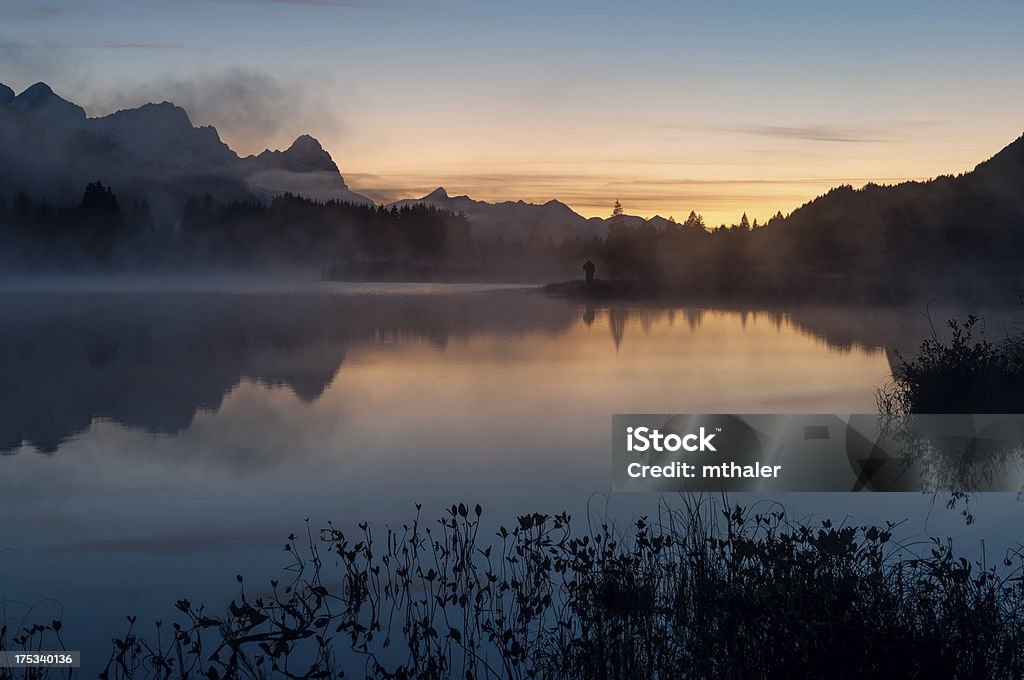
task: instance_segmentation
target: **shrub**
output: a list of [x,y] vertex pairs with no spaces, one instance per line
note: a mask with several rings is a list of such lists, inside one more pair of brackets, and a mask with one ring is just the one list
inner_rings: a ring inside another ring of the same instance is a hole
[[877,399],[880,412],[889,415],[920,413],[1024,413],[1024,366],[1021,339],[1009,339],[1003,343],[995,344],[986,339],[983,332],[976,335],[979,318],[972,315],[963,323],[953,320],[946,322],[952,333],[947,343],[935,335],[923,341],[916,358],[908,360],[897,354],[899,361],[892,382],[878,390]]

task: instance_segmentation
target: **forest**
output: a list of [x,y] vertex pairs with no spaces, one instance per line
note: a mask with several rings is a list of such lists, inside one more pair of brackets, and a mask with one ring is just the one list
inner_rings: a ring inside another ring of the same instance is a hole
[[208,196],[188,199],[175,228],[156,226],[146,200],[120,201],[114,189],[98,181],[87,185],[78,204],[57,206],[22,192],[0,203],[0,260],[6,270],[299,269],[346,280],[550,282],[579,279],[583,261],[596,263],[598,285],[581,291],[588,295],[628,295],[770,300],[817,299],[895,303],[942,293],[981,297],[994,290],[1016,295],[1024,246],[1017,206],[992,201],[988,192],[970,192],[970,175],[894,186],[837,187],[785,216],[780,212],[763,224],[744,215],[737,224],[709,228],[695,211],[684,222],[629,221],[616,200],[603,237],[554,239],[533,234],[525,239],[476,239],[466,216],[422,204],[386,207],[335,201],[317,201],[286,193],[264,202],[256,199],[219,202]]
[[469,225],[463,217],[422,205],[394,209],[339,201],[318,202],[287,193],[266,202],[255,200],[216,202],[211,196],[193,197],[186,203],[175,229],[155,226],[148,203],[142,199],[123,206],[112,188],[99,181],[88,184],[79,204],[56,206],[21,191],[9,201],[0,201],[0,258],[9,268],[49,271],[68,268],[91,270],[131,270],[143,268],[261,268],[266,266],[325,267],[343,260],[436,264],[461,257],[470,245]]

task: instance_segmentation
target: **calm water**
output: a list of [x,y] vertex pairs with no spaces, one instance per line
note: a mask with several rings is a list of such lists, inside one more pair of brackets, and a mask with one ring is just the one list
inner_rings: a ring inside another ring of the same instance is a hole
[[[418,501],[430,517],[454,501],[480,502],[493,522],[511,522],[517,512],[563,510],[625,519],[655,509],[657,497],[610,495],[609,415],[616,412],[873,412],[875,388],[890,376],[893,349],[912,350],[929,329],[918,310],[823,309],[743,310],[582,305],[515,288],[434,285],[264,284],[207,281],[167,286],[143,282],[26,286],[0,293],[0,593],[7,624],[63,618],[68,648],[85,650],[87,666],[106,660],[111,635],[123,630],[125,613],[147,620],[173,617],[173,601],[182,597],[222,606],[234,591],[236,572],[262,582],[286,564],[283,538],[310,522],[353,527],[362,520],[397,523],[410,518]],[[927,496],[793,495],[778,498],[796,515],[870,521],[906,518],[905,538],[954,534],[967,552],[994,554],[1015,543],[1021,507],[1010,493],[975,500],[978,522],[971,527]],[[989,324],[1011,323],[1014,314],[988,313]]]

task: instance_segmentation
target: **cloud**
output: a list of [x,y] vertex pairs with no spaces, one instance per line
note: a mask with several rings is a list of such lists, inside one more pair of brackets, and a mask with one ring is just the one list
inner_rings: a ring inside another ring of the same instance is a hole
[[891,137],[887,139],[884,135],[880,135],[876,132],[868,132],[823,125],[787,126],[769,125],[740,125],[731,129],[753,135],[816,141],[861,143],[890,141]]
[[901,141],[911,137],[922,128],[939,124],[936,120],[915,120],[913,121],[899,121],[879,122],[871,125],[851,126],[820,124],[775,125],[771,124],[701,125],[689,125],[661,124],[656,126],[671,128],[745,134],[755,136],[808,141],[838,143],[888,143]]
[[368,3],[361,3],[343,2],[336,0],[256,0],[258,1],[267,2],[272,4],[301,5],[321,7],[330,7],[344,9],[373,9],[377,7]]
[[315,136],[334,131],[340,126],[330,108],[320,96],[325,88],[323,82],[314,87],[299,81],[277,77],[260,71],[238,68],[229,69],[188,78],[173,76],[151,79],[143,83],[121,84],[118,90],[100,94],[90,93],[93,99],[84,103],[92,116],[153,102],[170,101],[186,110],[195,125],[215,125],[226,143],[242,153],[256,153],[266,148],[284,148],[301,134],[308,133]]
[[92,43],[83,43],[77,46],[82,47],[104,49],[140,49],[144,50],[159,49],[184,49],[186,45],[174,43],[134,41],[115,41],[111,40]]
[[71,5],[8,2],[0,10],[0,17],[12,20],[20,19],[38,21],[51,19],[61,16],[91,13],[88,9],[79,6]]
[[348,2],[341,0],[214,0],[220,2],[229,2],[233,4],[261,4],[310,7],[317,8],[326,8],[344,10],[377,11],[392,12],[410,10],[412,6],[400,5],[386,5],[381,3],[361,2]]
[[158,42],[112,40],[88,41],[70,39],[41,38],[35,42],[17,41],[8,41],[0,42],[0,48],[28,50],[44,49],[48,50],[59,49],[139,49],[143,50],[164,49],[181,49],[187,47],[182,44]]

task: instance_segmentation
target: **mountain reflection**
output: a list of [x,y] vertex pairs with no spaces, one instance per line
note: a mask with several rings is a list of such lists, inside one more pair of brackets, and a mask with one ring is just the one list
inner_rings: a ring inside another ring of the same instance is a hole
[[484,293],[453,296],[384,297],[287,294],[240,294],[153,293],[79,294],[25,293],[0,297],[0,451],[11,451],[26,442],[43,452],[55,452],[64,440],[88,429],[96,418],[157,433],[173,434],[187,428],[199,410],[219,410],[225,396],[245,378],[268,387],[285,387],[307,402],[317,399],[333,381],[351,345],[423,339],[442,349],[451,338],[486,332],[513,334],[531,331],[562,333],[573,321],[571,308],[547,303],[537,295]]
[[[0,452],[11,452],[26,444],[48,454],[98,420],[159,434],[176,434],[189,427],[199,411],[219,411],[226,397],[243,381],[288,390],[307,403],[318,399],[343,371],[344,362],[353,349],[376,346],[388,353],[390,346],[419,341],[444,352],[450,342],[489,334],[504,337],[556,336],[568,351],[582,351],[582,338],[610,332],[609,352],[592,355],[593,367],[608,364],[632,341],[682,323],[686,331],[672,336],[680,354],[706,321],[715,317],[722,344],[760,327],[813,338],[835,353],[886,351],[891,368],[894,348],[912,351],[928,332],[927,322],[913,310],[809,307],[781,310],[670,308],[648,305],[580,305],[522,290],[432,295],[339,295],[324,293],[213,293],[179,292],[64,293],[42,292],[0,293]],[[494,399],[516,397],[497,390]],[[747,346],[746,355],[761,351]],[[430,395],[406,395],[410,400]],[[763,361],[773,359],[767,349]]]

